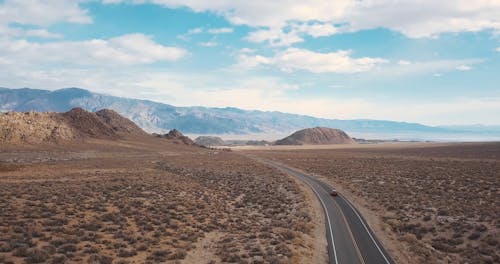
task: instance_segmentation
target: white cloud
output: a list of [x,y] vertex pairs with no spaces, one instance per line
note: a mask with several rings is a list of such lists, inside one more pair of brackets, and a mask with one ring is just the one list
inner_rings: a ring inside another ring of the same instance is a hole
[[[215,1],[195,0],[148,0],[150,2],[173,8],[182,7],[188,7],[197,12],[210,11],[224,16],[232,23],[238,25],[244,24],[252,27],[279,28],[284,28],[298,22],[307,22],[314,21],[324,23],[342,24],[346,25],[345,30],[350,31],[383,27],[400,32],[411,38],[434,37],[447,32],[473,32],[490,29],[496,31],[500,30],[500,1],[494,0],[479,0],[475,1],[463,0],[438,1],[430,0],[415,1],[411,0],[367,0],[363,1],[351,0],[288,0],[278,1],[256,0],[251,1],[243,0],[219,0]],[[332,27],[328,30],[333,31]]]
[[190,39],[190,36],[200,34],[206,33],[215,35],[232,33],[233,32],[233,28],[229,28],[225,27],[221,28],[213,28],[205,29],[202,27],[199,27],[190,29],[185,33],[177,36],[177,38],[187,41]]
[[32,37],[50,39],[56,39],[63,38],[62,34],[52,33],[45,29],[28,29],[28,30],[20,28],[3,26],[0,25],[0,36],[11,37]]
[[199,34],[203,32],[203,28],[192,28],[194,29],[189,29],[187,33],[187,35]]
[[315,38],[333,35],[339,32],[339,28],[327,23],[295,23],[286,28],[275,27],[260,29],[249,33],[246,38],[248,41],[253,42],[259,43],[266,42],[271,46],[287,46],[304,41],[303,36],[309,35]]
[[456,67],[457,70],[462,71],[468,71],[472,69],[473,68],[467,65],[460,65]]
[[60,22],[78,23],[82,24],[91,23],[92,19],[88,14],[88,10],[82,9],[79,5],[80,1],[76,0],[33,0],[29,1],[17,0],[5,0],[0,5],[0,25],[7,25],[11,23],[42,26],[46,26]]
[[304,70],[315,73],[352,73],[368,71],[380,64],[387,63],[387,60],[380,58],[372,58],[368,57],[354,58],[351,57],[351,51],[347,50],[341,50],[334,52],[324,53],[316,52],[304,49],[288,48],[287,50],[277,53],[272,57],[266,57],[258,55],[252,56],[241,54],[239,58],[238,67],[255,67],[259,65],[272,65],[277,67],[284,71]]
[[224,34],[231,33],[233,32],[233,28],[210,28],[212,29],[208,29],[208,33],[213,34]]
[[207,47],[214,47],[218,45],[218,43],[214,41],[209,41],[207,42],[202,42],[201,41],[200,46]]
[[59,38],[63,38],[64,37],[60,34],[49,32],[48,30],[44,29],[34,29],[32,30],[27,30],[25,33],[25,35],[30,37],[49,38],[55,38],[55,39]]
[[5,61],[14,62],[20,64],[61,63],[69,65],[111,65],[120,64],[124,65],[147,64],[153,63],[159,61],[175,61],[187,55],[187,51],[181,48],[164,46],[155,42],[148,36],[141,34],[130,34],[108,39],[95,39],[83,41],[62,41],[41,43],[30,42],[25,40],[0,40],[0,57]]
[[496,50],[498,52],[500,52],[500,47],[497,47]]
[[295,43],[303,42],[303,38],[298,36],[298,32],[294,31],[285,32],[279,28],[272,28],[270,29],[264,29],[250,32],[246,38],[248,41],[257,43],[268,42],[272,46],[289,46]]
[[401,77],[405,77],[409,75],[422,75],[431,74],[436,77],[441,77],[445,72],[449,72],[458,70],[463,71],[471,70],[473,65],[479,64],[484,61],[481,59],[462,59],[460,60],[442,60],[420,61],[411,61],[401,60],[396,63],[398,64],[387,64],[373,72],[377,77],[384,77],[388,76],[392,78]]
[[316,38],[319,37],[328,36],[333,35],[339,32],[339,28],[327,23],[314,23],[310,24],[304,23],[305,24],[301,24],[293,25],[293,28],[297,31],[302,33],[306,33],[306,34]]

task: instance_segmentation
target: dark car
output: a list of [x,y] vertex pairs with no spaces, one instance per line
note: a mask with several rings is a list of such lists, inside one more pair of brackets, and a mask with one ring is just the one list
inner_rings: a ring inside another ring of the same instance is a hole
[[330,195],[333,196],[337,196],[338,194],[337,190],[334,188],[333,187],[330,191]]

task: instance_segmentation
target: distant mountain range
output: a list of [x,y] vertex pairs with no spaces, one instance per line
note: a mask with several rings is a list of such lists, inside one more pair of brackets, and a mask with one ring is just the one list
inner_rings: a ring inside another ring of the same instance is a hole
[[0,111],[46,111],[65,112],[74,107],[81,107],[90,111],[95,111],[105,108],[112,109],[133,121],[147,131],[160,133],[175,128],[186,134],[213,135],[232,134],[236,135],[253,134],[286,134],[299,129],[321,126],[341,129],[351,134],[362,134],[377,135],[388,134],[395,135],[452,134],[468,133],[479,134],[485,133],[500,138],[500,126],[462,126],[436,127],[413,123],[378,120],[361,119],[351,120],[325,119],[302,115],[266,111],[246,110],[230,107],[222,108],[196,107],[178,107],[166,104],[145,100],[132,99],[105,95],[78,88],[68,88],[52,91],[26,88],[16,89],[0,88]]

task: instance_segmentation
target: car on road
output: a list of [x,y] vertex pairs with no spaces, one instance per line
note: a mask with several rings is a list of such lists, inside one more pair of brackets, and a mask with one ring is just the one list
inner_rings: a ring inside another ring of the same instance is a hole
[[337,190],[334,188],[333,187],[330,191],[330,195],[333,196],[337,196],[338,194]]

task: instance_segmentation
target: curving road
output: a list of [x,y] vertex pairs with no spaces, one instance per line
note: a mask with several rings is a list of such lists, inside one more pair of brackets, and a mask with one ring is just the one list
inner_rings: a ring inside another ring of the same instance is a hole
[[340,194],[334,198],[329,193],[331,186],[303,172],[285,165],[276,162],[255,157],[250,157],[258,161],[280,170],[301,180],[310,186],[320,201],[324,209],[326,218],[326,226],[328,246],[329,263],[334,264],[391,264],[395,263],[383,247],[359,212],[345,197]]

